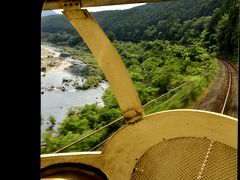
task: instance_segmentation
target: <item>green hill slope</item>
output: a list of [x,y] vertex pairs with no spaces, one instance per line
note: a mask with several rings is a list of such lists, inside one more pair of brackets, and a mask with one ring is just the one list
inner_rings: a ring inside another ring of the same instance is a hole
[[[209,49],[209,52],[216,52],[220,55],[237,59],[238,39],[238,34],[239,28],[238,23],[239,19],[237,1],[233,0],[175,0],[177,1],[172,1],[157,3],[151,3],[126,10],[108,11],[98,12],[92,13],[107,34],[111,40],[138,42],[142,40],[154,40],[158,39],[163,40],[168,40],[175,43],[185,45],[195,44],[196,42],[200,45]],[[53,15],[42,18],[42,40],[61,45],[65,45],[74,46],[81,43],[81,39],[68,20],[62,15]]]

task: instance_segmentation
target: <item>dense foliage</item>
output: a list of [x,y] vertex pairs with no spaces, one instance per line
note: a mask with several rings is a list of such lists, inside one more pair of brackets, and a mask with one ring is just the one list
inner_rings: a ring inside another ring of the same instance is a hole
[[[183,108],[190,105],[200,94],[207,86],[210,79],[213,77],[217,70],[217,63],[208,54],[205,49],[198,46],[193,46],[185,47],[180,45],[172,44],[168,41],[154,40],[156,41],[143,41],[137,44],[130,42],[121,42],[115,41],[114,45],[118,50],[135,84],[141,100],[142,104],[145,104],[151,100],[169,91],[182,84],[191,80],[192,83],[172,93],[165,98],[147,108],[145,112],[150,113],[160,110]],[[56,132],[48,130],[44,133],[43,137],[44,141],[47,145],[43,150],[43,153],[49,153],[60,148],[66,144],[75,140],[81,137],[85,134],[96,130],[121,116],[121,114],[116,100],[111,90],[112,89],[106,89],[103,99],[105,106],[100,108],[97,104],[87,105],[69,110],[67,117],[57,128]],[[115,131],[124,124],[122,121],[114,125],[85,140],[81,143],[71,147],[66,151],[81,151],[88,150],[111,135]]]
[[207,27],[203,32],[203,45],[204,47],[208,47],[210,52],[215,52],[221,57],[227,58],[231,60],[232,58],[237,64],[238,62],[238,51],[239,29],[239,8],[237,5],[237,1],[233,0],[229,1],[226,0],[222,2],[222,6],[220,8],[216,8]]

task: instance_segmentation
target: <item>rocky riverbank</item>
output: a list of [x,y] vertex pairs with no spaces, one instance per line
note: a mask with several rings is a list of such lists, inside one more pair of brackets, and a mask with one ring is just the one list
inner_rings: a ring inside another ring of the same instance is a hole
[[[43,44],[41,47],[41,69],[42,67],[41,75],[42,73],[41,82],[41,115],[43,119],[47,119],[51,116],[54,116],[56,119],[56,123],[61,123],[64,118],[65,118],[69,108],[83,106],[86,104],[96,103],[100,106],[105,106],[102,100],[102,96],[106,88],[108,88],[108,82],[103,81],[96,87],[91,87],[87,89],[83,90],[77,87],[84,84],[85,80],[84,76],[84,72],[87,71],[86,67],[87,67],[84,63],[77,59],[72,58],[69,53],[57,47],[51,45],[47,45]],[[45,121],[40,128],[43,130],[48,126]]]
[[63,60],[65,59],[59,56],[61,54],[58,52],[56,52],[51,49],[50,49],[46,46],[41,46],[41,75],[44,76],[47,72],[52,71],[61,71],[71,66],[72,64],[71,62],[67,61]]

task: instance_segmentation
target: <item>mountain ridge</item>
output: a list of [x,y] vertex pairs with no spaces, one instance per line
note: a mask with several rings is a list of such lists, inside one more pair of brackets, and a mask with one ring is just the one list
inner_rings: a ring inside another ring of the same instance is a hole
[[[175,1],[171,1],[156,3],[148,3],[144,5],[125,10],[119,10],[96,12],[91,13],[111,40],[138,42],[145,40],[150,40],[152,41],[156,39],[167,40],[177,44],[181,44],[187,46],[199,42],[203,46],[209,49],[209,52],[217,51],[221,53],[222,51],[229,56],[233,56],[237,57],[237,52],[238,44],[237,39],[238,35],[238,22],[239,16],[237,16],[238,10],[237,1],[233,0],[230,1],[226,0],[177,0]],[[82,42],[78,34],[64,15],[54,15],[50,16],[42,17],[42,38],[50,40],[53,43],[59,42],[63,44],[69,41],[71,46],[75,45]]]

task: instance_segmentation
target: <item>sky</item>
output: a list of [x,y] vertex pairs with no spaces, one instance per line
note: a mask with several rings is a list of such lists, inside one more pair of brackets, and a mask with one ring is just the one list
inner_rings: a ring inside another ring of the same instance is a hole
[[[96,12],[100,11],[113,10],[120,10],[127,9],[138,6],[146,4],[147,3],[135,3],[137,4],[132,4],[120,5],[106,6],[92,7],[88,8],[84,8],[84,9],[88,9],[89,12]],[[56,13],[61,14],[62,14],[61,11],[63,10],[59,9],[61,10],[54,10]]]

